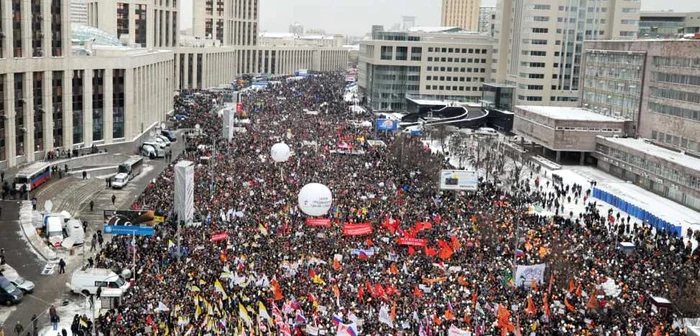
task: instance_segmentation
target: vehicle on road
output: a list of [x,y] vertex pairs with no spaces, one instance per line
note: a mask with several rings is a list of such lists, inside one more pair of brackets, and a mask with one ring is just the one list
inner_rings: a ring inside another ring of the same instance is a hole
[[55,247],[59,247],[62,245],[64,237],[64,224],[62,218],[57,216],[45,216],[43,221],[45,226],[45,237],[47,238],[50,245]]
[[144,142],[142,146],[142,155],[147,156],[152,159],[165,157],[165,147],[160,145],[160,144],[152,142]]
[[35,288],[35,284],[31,281],[27,280],[20,276],[13,277],[8,274],[4,275],[14,286],[18,288],[24,293],[33,293],[33,292]]
[[176,142],[177,140],[177,138],[174,133],[170,130],[161,130],[161,135],[162,135],[168,138],[170,142]]
[[21,302],[23,295],[22,291],[12,284],[9,280],[4,277],[0,277],[0,302],[1,302],[8,306],[14,304]]
[[34,190],[51,178],[51,165],[44,162],[36,162],[20,170],[16,175],[14,181],[16,185],[16,190],[21,190],[22,186],[26,186],[26,191],[28,192]]
[[130,181],[141,173],[143,165],[143,158],[138,156],[134,156],[121,163],[118,167],[118,174],[112,178],[112,188],[117,189],[123,188]]
[[111,269],[93,268],[76,270],[72,275],[70,285],[71,290],[75,293],[81,293],[85,295],[93,295],[97,294],[98,288],[109,288],[120,289],[125,292],[129,289],[130,285],[123,277],[115,273]]

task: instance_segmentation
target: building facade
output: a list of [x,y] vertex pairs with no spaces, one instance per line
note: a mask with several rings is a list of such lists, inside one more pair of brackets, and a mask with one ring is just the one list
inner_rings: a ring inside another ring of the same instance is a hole
[[[2,0],[2,32],[6,39],[0,39],[0,112],[5,118],[0,118],[0,167],[7,168],[43,159],[49,151],[132,142],[151,127],[157,125],[172,109],[172,53],[167,51],[152,51],[122,47],[116,37],[109,43],[95,31],[84,31],[88,26],[76,26],[71,29],[70,6],[60,0],[32,0],[28,2]],[[70,41],[81,36],[92,36],[81,46],[72,46]],[[51,20],[39,20],[41,16]],[[14,15],[10,16],[9,7]]]
[[145,48],[173,48],[179,46],[178,39],[179,31],[178,0],[122,0],[118,1],[110,0],[87,0],[88,25],[96,28],[118,37],[126,45]]
[[490,78],[492,44],[488,36],[462,30],[458,28],[425,28],[417,27],[407,32],[376,32],[371,40],[362,41],[360,45],[358,77],[358,85],[360,98],[365,100],[368,107],[375,111],[406,110],[406,98],[410,96],[425,99],[447,100],[465,102],[476,102],[482,98],[482,84]]
[[474,32],[479,31],[479,22],[480,0],[442,0],[441,21],[441,26],[446,27],[459,27],[465,30]]
[[596,112],[620,114],[626,119],[633,120],[634,136],[650,139],[657,144],[700,155],[700,55],[700,42],[696,40],[638,40],[634,41],[595,41],[587,42],[584,60],[585,78],[582,96],[584,103]]
[[71,23],[74,24],[83,24],[83,25],[87,24],[87,5],[84,1],[75,0],[70,2]]
[[478,31],[482,33],[488,34],[489,36],[493,37],[493,33],[495,28],[496,7],[480,7],[479,12],[479,18]]
[[494,50],[494,82],[516,86],[516,99],[519,104],[540,105],[563,105],[578,106],[581,83],[581,61],[584,40],[632,39],[636,37],[639,18],[640,2],[623,0],[611,1],[583,0],[574,4],[567,0],[498,0],[494,35],[496,39]]
[[661,11],[644,11],[640,13],[638,38],[643,39],[675,39],[687,34],[691,34],[700,33],[700,12],[683,12]]

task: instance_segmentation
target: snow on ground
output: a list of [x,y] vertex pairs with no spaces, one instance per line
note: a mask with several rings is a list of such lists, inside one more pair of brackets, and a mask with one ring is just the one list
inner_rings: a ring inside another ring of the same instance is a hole
[[16,310],[16,307],[12,306],[13,307],[7,307],[3,306],[1,307],[0,308],[0,326],[5,326],[5,328],[9,331],[14,324],[9,321],[7,321],[7,319],[11,313],[15,310]]
[[[63,299],[58,301],[53,305],[55,306],[60,319],[57,330],[55,332],[49,322],[44,322],[43,327],[40,321],[40,327],[39,336],[53,336],[60,335],[62,329],[65,329],[68,333],[68,335],[72,335],[71,330],[71,326],[73,319],[76,314],[82,315],[86,315],[88,319],[92,319],[92,312],[90,312],[90,305],[88,301],[81,296],[71,295],[68,305],[64,306],[61,304]],[[39,320],[48,321],[48,317]]]

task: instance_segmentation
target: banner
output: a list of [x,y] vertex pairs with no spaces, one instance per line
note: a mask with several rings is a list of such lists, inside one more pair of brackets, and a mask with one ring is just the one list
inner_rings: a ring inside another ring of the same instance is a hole
[[329,227],[331,226],[331,222],[329,218],[307,218],[306,223],[308,226],[317,227]]
[[373,231],[371,223],[346,223],[343,228],[343,235],[348,236],[358,236],[371,234]]
[[228,237],[228,233],[226,232],[220,232],[222,233],[218,233],[212,234],[210,241],[215,242],[226,240]]
[[104,222],[109,225],[148,225],[152,226],[157,223],[156,219],[155,212],[151,210],[104,210],[103,213]]
[[376,124],[376,130],[379,131],[396,131],[398,128],[398,120],[384,119],[377,119]]
[[426,239],[406,238],[398,238],[397,240],[397,244],[400,245],[410,246],[423,247],[427,245],[427,241]]
[[448,330],[448,336],[471,336],[472,334],[473,333],[463,330],[462,330],[453,325]]
[[543,283],[546,264],[538,264],[534,265],[518,265],[517,268],[515,278],[515,285],[519,287],[525,284],[530,284],[534,280],[539,284]]

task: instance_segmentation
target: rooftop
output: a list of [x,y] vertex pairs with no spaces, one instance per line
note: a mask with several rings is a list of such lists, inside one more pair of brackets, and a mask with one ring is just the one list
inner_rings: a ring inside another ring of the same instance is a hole
[[544,116],[545,117],[558,120],[582,121],[601,122],[623,122],[623,120],[592,112],[586,109],[575,107],[538,106],[516,106],[516,110],[519,109]]
[[434,33],[438,33],[455,32],[463,30],[459,27],[453,26],[455,27],[427,27],[420,26],[416,27],[413,27],[407,30],[410,32],[415,32]]
[[655,145],[643,139],[627,138],[603,138],[608,142],[631,148],[631,149],[651,155],[697,171],[700,171],[700,159],[678,152]]

